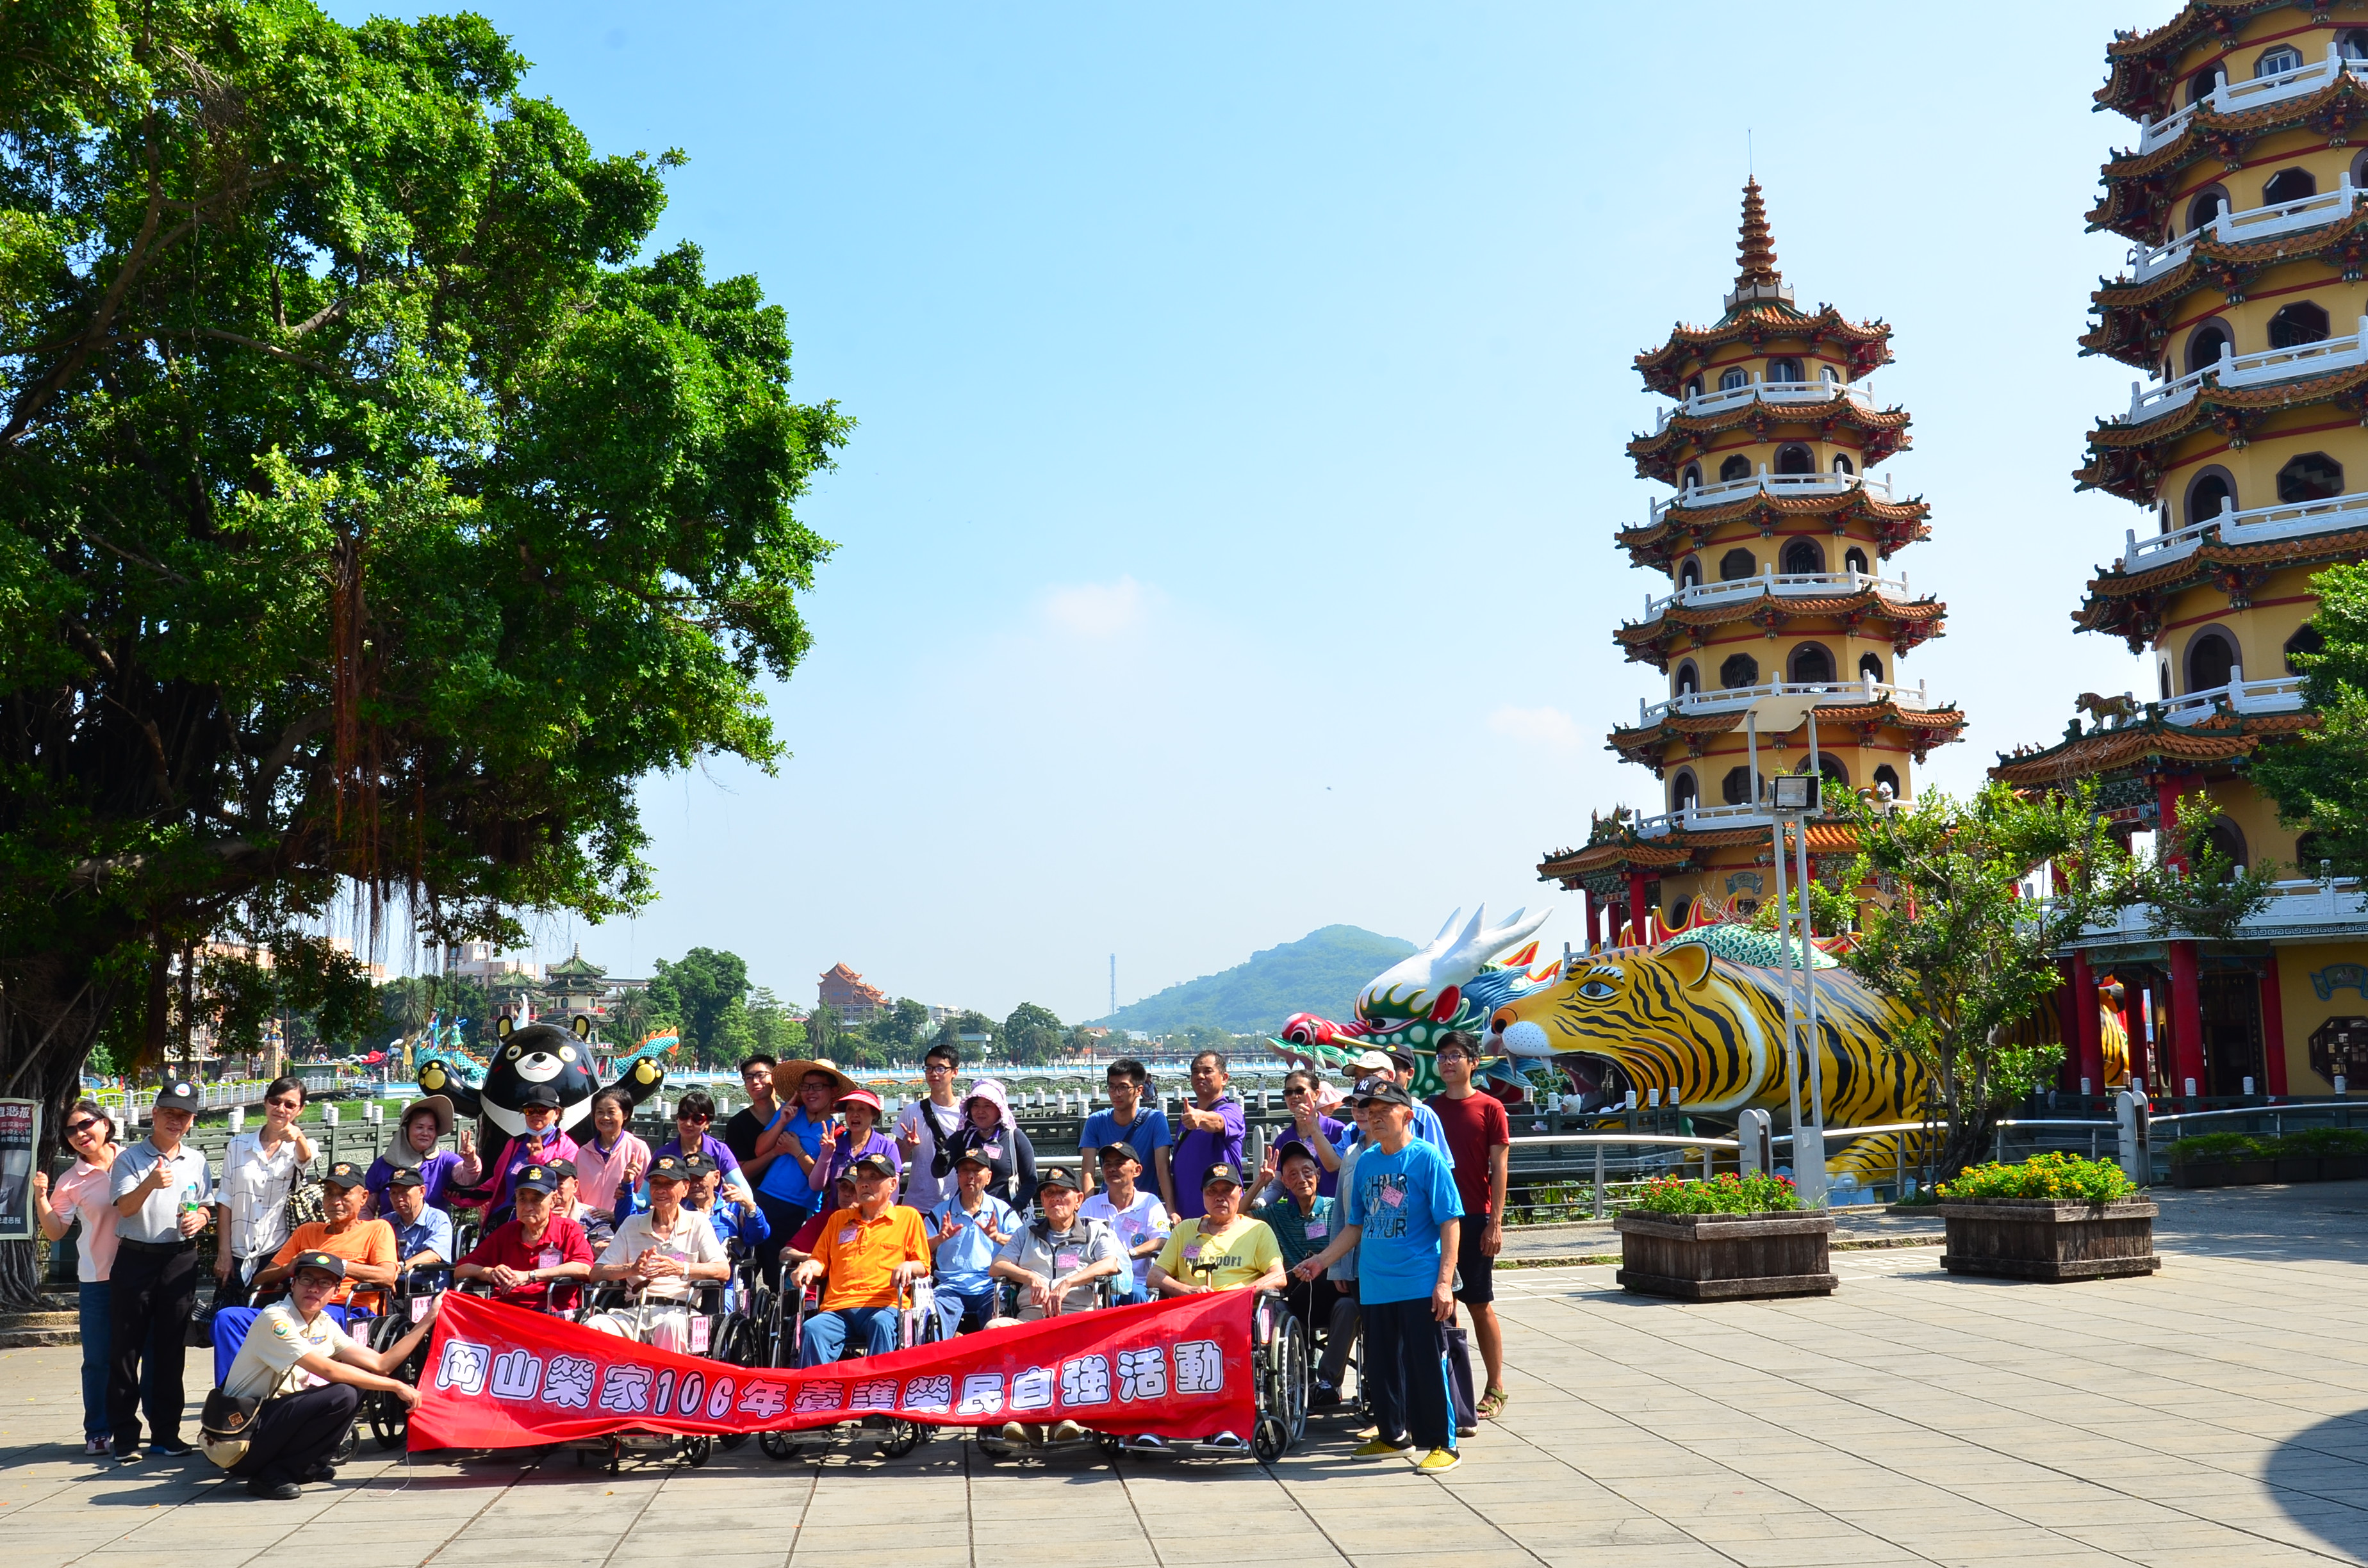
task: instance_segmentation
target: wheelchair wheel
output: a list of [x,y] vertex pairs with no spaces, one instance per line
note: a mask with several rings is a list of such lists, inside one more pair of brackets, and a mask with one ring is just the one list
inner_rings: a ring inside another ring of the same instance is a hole
[[899,1419],[891,1421],[886,1437],[881,1442],[881,1451],[887,1458],[901,1458],[908,1454],[933,1435],[935,1429],[915,1422]]
[[759,1450],[768,1458],[779,1462],[785,1462],[795,1457],[799,1449],[791,1433],[780,1431],[766,1431],[758,1435]]
[[1259,1414],[1252,1435],[1252,1450],[1261,1462],[1272,1463],[1304,1436],[1310,1374],[1304,1327],[1295,1317],[1280,1314],[1272,1339],[1258,1350],[1257,1392]]
[[407,1409],[399,1396],[380,1392],[372,1396],[369,1416],[370,1424],[377,1445],[382,1450],[390,1450],[403,1445],[407,1436]]
[[1110,1434],[1097,1434],[1095,1440],[1099,1449],[1105,1457],[1114,1460],[1123,1452],[1124,1441],[1122,1437]]
[[688,1437],[683,1440],[682,1456],[686,1462],[693,1468],[703,1467],[712,1456],[713,1442],[710,1436],[700,1435]]

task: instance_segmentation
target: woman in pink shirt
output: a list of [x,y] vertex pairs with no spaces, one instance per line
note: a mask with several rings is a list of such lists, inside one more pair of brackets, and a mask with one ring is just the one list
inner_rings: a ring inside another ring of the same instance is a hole
[[37,1218],[44,1236],[53,1244],[63,1241],[77,1219],[81,1223],[78,1301],[86,1456],[106,1456],[110,1450],[111,1431],[106,1409],[110,1323],[108,1281],[117,1249],[117,1210],[110,1197],[110,1167],[118,1153],[113,1119],[95,1101],[80,1100],[67,1112],[64,1139],[77,1156],[75,1165],[56,1181],[54,1191],[45,1170],[32,1174],[32,1189]]
[[624,1091],[609,1087],[597,1094],[592,1102],[593,1136],[578,1146],[573,1161],[577,1172],[577,1201],[604,1216],[613,1214],[620,1188],[636,1187],[649,1167],[653,1153],[645,1142],[626,1130],[632,1103]]

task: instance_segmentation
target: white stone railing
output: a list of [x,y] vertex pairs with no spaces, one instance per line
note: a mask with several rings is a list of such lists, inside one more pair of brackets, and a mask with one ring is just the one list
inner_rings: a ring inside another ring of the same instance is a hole
[[1912,687],[1878,682],[1865,675],[1859,681],[1847,683],[1800,683],[1777,680],[1748,687],[1684,693],[1656,704],[1639,698],[1639,729],[1673,714],[1684,716],[1734,712],[1749,708],[1756,700],[1773,697],[1812,695],[1831,697],[1835,701],[1873,703],[1888,699],[1902,710],[1925,710],[1930,703],[1924,684]]
[[2302,676],[2293,676],[2248,681],[2240,665],[2232,668],[2230,680],[2223,686],[2182,694],[2158,703],[2158,710],[2166,722],[2189,727],[2210,718],[2223,701],[2237,714],[2295,711],[2303,708]]
[[2220,244],[2249,243],[2285,233],[2333,223],[2347,219],[2367,193],[2353,185],[2348,168],[2334,190],[2244,210],[2224,210],[2208,222],[2158,246],[2135,248],[2130,253],[2131,282],[2141,282],[2184,263],[2197,240],[2207,233]]
[[2146,538],[2125,529],[2125,553],[2117,565],[2126,573],[2170,563],[2194,552],[2207,536],[2215,534],[2227,544],[2257,544],[2287,539],[2368,527],[2368,491],[2313,501],[2280,504],[2237,511],[2226,511],[2176,530]]
[[1691,805],[1680,811],[1635,819],[1632,828],[1640,837],[1657,838],[1678,830],[1715,830],[1770,826],[1775,819],[1764,806],[1754,804],[1709,807]]
[[1744,478],[1686,489],[1668,500],[1651,503],[1650,522],[1656,525],[1671,508],[1723,505],[1762,490],[1779,497],[1827,495],[1862,488],[1872,496],[1889,503],[1895,496],[1889,483],[1866,474],[1816,473],[1804,474],[1771,474],[1763,464],[1759,472]]
[[[2264,931],[2282,927],[2354,925],[2368,920],[2368,899],[2364,899],[2360,881],[2351,877],[2278,881],[2271,885],[2269,904],[2239,925],[2239,931]],[[2116,911],[2111,919],[2083,927],[2083,938],[2152,940],[2149,904],[2132,904]]]
[[1894,580],[1853,570],[1841,573],[1777,574],[1771,565],[1757,575],[1736,580],[1691,585],[1664,597],[1646,596],[1645,619],[1650,620],[1675,605],[1695,606],[1762,597],[1817,597],[1839,592],[1854,594],[1874,588],[1896,599],[1905,599],[1910,591],[1906,576]]
[[2148,422],[2186,404],[2209,377],[2224,390],[2267,384],[2324,374],[2368,363],[2368,316],[2362,316],[2355,335],[2239,355],[2224,340],[2220,358],[2214,363],[2150,388],[2133,381],[2128,412],[2112,422],[2126,425]]
[[2348,69],[2359,72],[2363,62],[2344,57],[2338,43],[2330,43],[2326,58],[2282,73],[2244,81],[2222,80],[2208,96],[2157,122],[2149,116],[2141,118],[2138,153],[2146,154],[2171,142],[2183,134],[2200,108],[2208,104],[2217,116],[2241,112],[2320,91]]
[[1679,405],[1660,410],[1655,433],[1667,428],[1672,418],[1681,412],[1690,416],[1703,416],[1753,402],[1770,404],[1810,404],[1828,403],[1841,397],[1864,407],[1873,407],[1871,388],[1833,380],[1771,381],[1758,380],[1756,371],[1753,379],[1743,386],[1688,395]]

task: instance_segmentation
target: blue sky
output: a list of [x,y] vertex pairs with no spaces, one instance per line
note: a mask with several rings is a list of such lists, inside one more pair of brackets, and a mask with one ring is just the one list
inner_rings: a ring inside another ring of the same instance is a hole
[[1897,360],[1873,385],[1915,413],[1915,444],[1888,471],[1933,503],[1934,538],[1892,563],[1950,601],[1949,633],[1899,665],[1970,711],[1968,740],[1936,755],[1925,779],[1968,789],[1997,750],[2059,734],[2075,693],[2141,687],[2144,672],[2119,644],[2068,632],[2082,582],[2142,514],[2071,487],[2085,427],[2127,398],[2127,369],[2076,357],[2089,290],[2126,243],[2082,232],[2100,161],[2135,129],[2089,107],[2112,28],[2163,21],[2172,6],[2026,5],[1974,34],[1964,8],[1830,4],[1782,14],[1739,6],[485,6],[600,150],[684,148],[660,240],[696,239],[717,272],[754,271],[789,314],[801,394],[837,399],[861,427],[803,514],[839,547],[809,604],[816,650],[774,706],[792,756],[773,778],[723,762],[644,787],[663,900],[631,923],[540,923],[541,956],[584,952],[621,973],[700,944],[734,949],[783,997],[810,1002],[817,972],[843,959],[892,993],[1000,1014],[1029,999],[1074,1018],[1103,1012],[1113,951],[1122,1003],[1337,920],[1423,940],[1454,906],[1556,903],[1546,942],[1578,937],[1577,900],[1534,881],[1540,852],[1584,839],[1590,809],[1659,801],[1656,782],[1602,749],[1603,733],[1662,678],[1619,657],[1610,630],[1656,585],[1610,545],[1653,495],[1622,449],[1655,415],[1629,362],[1679,320],[1712,320],[1730,283],[1748,130],[1786,278],[1802,300],[1893,323]]

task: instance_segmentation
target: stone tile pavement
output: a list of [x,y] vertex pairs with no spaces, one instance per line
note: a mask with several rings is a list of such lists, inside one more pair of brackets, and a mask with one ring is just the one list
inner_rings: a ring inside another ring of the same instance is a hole
[[1247,1461],[989,1462],[971,1443],[945,1437],[893,1463],[862,1446],[776,1465],[748,1445],[697,1471],[643,1465],[614,1477],[578,1471],[563,1456],[413,1466],[365,1445],[363,1460],[295,1504],[256,1503],[198,1460],[99,1468],[70,1451],[78,1426],[73,1350],[0,1351],[0,1568],[231,1568],[270,1562],[602,1568],[655,1555],[713,1568],[776,1568],[875,1552],[899,1568],[1117,1568],[1262,1562],[1638,1568],[1790,1568],[1901,1562],[1966,1568],[2368,1563],[2368,1184],[2174,1202],[2163,1272],[2149,1279],[2055,1287],[1950,1278],[1929,1246],[1837,1254],[1841,1290],[1831,1299],[1692,1307],[1625,1297],[1603,1267],[1500,1272],[1514,1401],[1443,1480],[1346,1460],[1346,1423],[1318,1424],[1305,1447],[1270,1471]]

